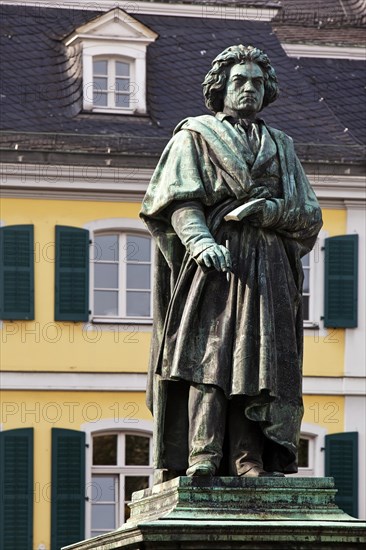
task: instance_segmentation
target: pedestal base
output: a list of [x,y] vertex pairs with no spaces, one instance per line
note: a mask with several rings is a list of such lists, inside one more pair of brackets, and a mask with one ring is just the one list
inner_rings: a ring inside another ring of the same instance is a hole
[[351,517],[340,510],[334,503],[335,490],[332,478],[299,478],[179,477],[172,480],[133,494],[131,505],[131,518],[119,530],[67,547],[68,550],[113,550],[117,549],[140,550],[226,550],[231,549],[262,550],[303,550],[334,549],[345,550],[359,548],[366,543],[366,523]]

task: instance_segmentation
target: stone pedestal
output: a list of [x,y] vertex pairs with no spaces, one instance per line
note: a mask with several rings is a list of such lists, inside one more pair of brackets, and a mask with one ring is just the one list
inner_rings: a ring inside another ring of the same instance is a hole
[[366,523],[351,517],[340,510],[334,503],[335,490],[332,478],[300,478],[180,477],[145,490],[134,493],[131,505],[131,518],[119,530],[67,547],[68,550],[113,550],[117,549],[140,550],[223,550],[236,549],[257,550],[261,549],[296,550],[340,549],[345,550],[364,547],[366,540]]

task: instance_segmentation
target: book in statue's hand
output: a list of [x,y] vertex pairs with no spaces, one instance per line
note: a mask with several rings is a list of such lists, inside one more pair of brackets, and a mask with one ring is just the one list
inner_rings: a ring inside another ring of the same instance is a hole
[[257,199],[251,200],[246,203],[239,206],[230,212],[224,217],[225,221],[240,221],[245,218],[262,210],[266,201],[266,198],[261,198]]

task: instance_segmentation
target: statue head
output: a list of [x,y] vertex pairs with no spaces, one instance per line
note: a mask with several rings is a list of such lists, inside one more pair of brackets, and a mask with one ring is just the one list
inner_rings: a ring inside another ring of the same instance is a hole
[[[279,94],[279,89],[276,75],[268,57],[262,50],[251,46],[236,45],[226,49],[213,60],[211,69],[207,74],[203,83],[203,91],[206,105],[208,109],[216,113],[224,110],[224,102],[227,103],[228,91],[228,86],[232,85],[227,81],[232,78],[233,73],[241,73],[240,65],[250,68],[250,78],[254,79],[254,86],[256,86],[256,77],[261,88],[258,92],[260,96],[260,101],[256,106],[256,113],[264,107],[276,100]],[[262,79],[258,79],[258,75],[262,75]],[[239,79],[239,74],[235,76]],[[253,96],[256,94],[253,90]]]

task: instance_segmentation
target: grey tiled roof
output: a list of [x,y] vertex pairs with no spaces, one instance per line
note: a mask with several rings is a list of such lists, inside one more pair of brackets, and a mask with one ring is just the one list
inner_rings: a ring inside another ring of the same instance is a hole
[[299,20],[312,22],[312,20],[323,21],[324,24],[342,20],[344,22],[349,21],[355,23],[366,13],[366,8],[365,3],[360,0],[280,0],[281,10],[277,17],[281,18]]
[[[319,101],[323,84],[321,78],[313,85],[310,63],[300,67],[298,61],[287,57],[269,23],[262,22],[140,15],[135,17],[159,34],[159,39],[148,47],[147,64],[147,94],[148,116],[88,114],[82,112],[82,84],[80,70],[80,51],[75,47],[68,51],[61,40],[83,23],[97,16],[97,12],[55,9],[23,8],[21,18],[15,6],[3,6],[1,10],[5,16],[1,34],[1,69],[2,73],[1,96],[2,115],[1,126],[4,131],[2,142],[4,147],[13,147],[16,141],[22,149],[73,151],[101,153],[109,148],[122,154],[156,155],[160,154],[174,127],[182,118],[206,113],[202,96],[201,83],[214,57],[227,46],[240,43],[257,45],[268,53],[277,72],[282,92],[279,100],[264,111],[263,116],[268,123],[283,130],[292,136],[302,158],[312,160],[337,160],[358,161],[360,157],[360,133],[350,116],[359,109],[359,68],[352,90],[348,90],[348,99],[351,107],[346,120],[338,106],[338,96],[334,95],[331,101]],[[334,69],[324,64],[324,83],[334,78]],[[343,70],[352,70],[352,61]]]
[[327,59],[301,58],[298,62],[299,74],[306,76],[314,92],[314,97],[318,96],[318,101],[325,102],[344,127],[344,132],[349,132],[353,139],[361,144],[366,144],[366,69],[364,61],[352,61],[345,59]]
[[273,20],[273,24],[277,35],[282,42],[295,43],[306,43],[323,45],[366,46],[366,35],[365,31],[366,15],[366,3],[359,0],[305,0],[281,0],[282,8]]
[[329,27],[303,26],[296,24],[280,24],[274,21],[273,27],[281,43],[306,44],[324,46],[326,45],[335,46],[366,47],[366,35],[365,28],[361,27],[348,26],[344,25],[341,27]]

